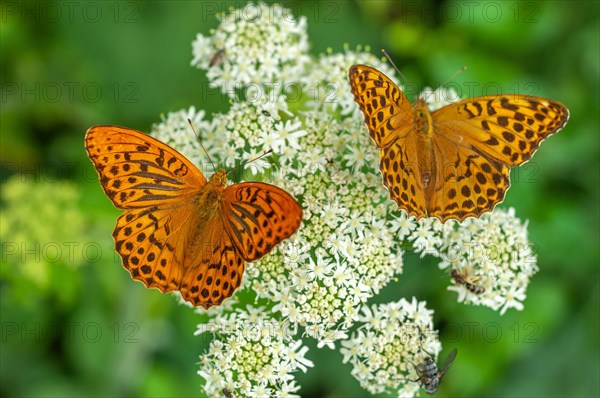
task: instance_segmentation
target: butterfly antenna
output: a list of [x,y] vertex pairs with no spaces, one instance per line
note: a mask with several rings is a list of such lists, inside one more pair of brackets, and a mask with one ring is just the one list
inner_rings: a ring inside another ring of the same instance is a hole
[[409,80],[405,78],[405,77],[397,67],[392,59],[386,51],[385,49],[381,49],[381,51],[390,62],[394,68],[398,73],[402,79],[406,82]]
[[233,171],[248,163],[250,163],[260,159],[261,158],[271,153],[274,150],[270,149],[269,150],[258,156],[254,158],[241,163],[233,168],[227,171],[226,174],[228,174]]
[[[461,73],[467,70],[467,66],[464,66],[460,68],[455,72],[438,87],[442,87],[444,86],[448,83],[454,78]],[[423,100],[425,101],[436,91],[434,90],[426,96]]]
[[188,118],[187,120],[192,130],[196,136],[200,145],[211,163],[215,173],[216,171],[215,163],[212,160],[208,152],[205,147],[204,147],[198,134],[195,129],[191,120],[191,119]]

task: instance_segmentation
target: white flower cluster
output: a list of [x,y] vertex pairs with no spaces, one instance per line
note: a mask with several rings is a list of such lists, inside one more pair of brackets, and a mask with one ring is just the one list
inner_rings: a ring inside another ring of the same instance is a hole
[[[234,180],[266,180],[293,194],[303,207],[303,222],[297,233],[260,261],[247,265],[241,288],[221,305],[206,312],[210,325],[229,324],[264,321],[285,325],[317,340],[318,346],[333,348],[341,341],[346,362],[354,364],[353,374],[370,393],[396,389],[405,379],[415,380],[414,364],[423,360],[423,349],[436,355],[441,346],[433,333],[432,314],[422,303],[401,301],[367,309],[364,304],[402,271],[403,247],[412,245],[416,251],[442,258],[442,269],[455,269],[465,280],[483,287],[486,293],[474,294],[462,284],[450,287],[459,292],[459,301],[498,309],[521,308],[528,279],[536,271],[535,258],[528,252],[526,227],[510,211],[497,210],[478,219],[442,224],[436,219],[413,220],[390,201],[378,169],[379,151],[371,141],[348,85],[348,68],[356,62],[371,65],[395,80],[393,71],[377,57],[361,50],[322,54],[316,62],[309,63],[305,20],[291,18],[285,9],[260,3],[223,15],[221,24],[209,38],[199,35],[194,44],[194,65],[206,71],[211,84],[220,85],[232,101],[229,111],[213,115],[210,121],[194,107],[167,115],[153,130],[153,135],[174,146],[195,163],[207,162],[199,147],[198,138],[213,160],[229,170],[272,149],[270,157],[245,164]],[[286,356],[303,356],[308,348],[284,333],[276,339],[274,352],[272,338],[263,346],[263,339],[232,338],[232,332],[218,332],[209,352],[201,356],[200,375],[206,380],[205,389],[209,395],[230,394],[242,396],[291,396],[298,388],[291,374],[295,368],[282,364],[284,346]],[[430,336],[425,339],[401,341],[400,326],[416,322]],[[266,89],[271,80],[294,84],[294,91]],[[450,99],[448,92],[426,98],[433,109]],[[418,383],[407,383],[399,394],[412,397],[418,390]],[[240,84],[253,84],[242,101],[234,90]],[[274,20],[247,18],[247,14],[288,16]],[[192,120],[200,137],[195,137],[187,125],[187,118]],[[259,307],[247,309],[243,304],[253,300]],[[494,248],[494,260],[490,262],[490,254],[481,248]],[[200,324],[199,332],[217,332]],[[474,249],[464,253],[457,249],[469,245]],[[213,168],[202,167],[209,177]]]
[[292,374],[299,370],[306,372],[308,367],[312,367],[313,363],[304,357],[309,348],[302,345],[302,341],[294,338],[295,332],[288,324],[277,321],[264,315],[268,311],[263,307],[250,307],[234,310],[228,314],[199,325],[195,334],[205,337],[211,334],[216,337],[211,342],[207,353],[201,357],[199,374],[205,380],[204,391],[209,396],[227,396],[224,392],[233,397],[250,397],[263,398],[272,397],[289,398],[300,397],[294,393],[300,390]]
[[439,267],[448,271],[455,270],[464,280],[482,288],[483,292],[478,294],[472,292],[463,284],[451,285],[448,289],[458,292],[458,301],[476,305],[483,305],[499,311],[502,316],[509,308],[523,309],[522,302],[525,298],[525,292],[531,276],[538,271],[536,253],[535,249],[527,237],[527,223],[522,224],[516,216],[513,207],[507,210],[501,209],[482,215],[479,219],[469,218],[460,225],[453,222],[437,223],[441,228],[432,228],[431,224],[424,223],[420,226],[429,225],[431,235],[427,239],[428,245],[415,245],[416,250],[442,258]]
[[[349,46],[345,44],[343,53],[333,53],[332,49],[328,49],[326,54],[320,54],[316,62],[307,70],[307,74],[300,79],[307,94],[306,108],[332,112],[341,111],[342,115],[347,115],[353,113],[358,115],[360,111],[349,88],[348,79],[348,71],[350,66],[354,64],[367,64],[380,70],[388,76],[392,77],[396,75],[389,65],[372,55],[368,46],[363,51],[360,46],[354,51],[349,51]],[[365,120],[362,115],[360,120]]]
[[[345,330],[357,320],[358,308],[391,280],[394,274],[402,272],[401,245],[385,223],[392,207],[387,205],[388,195],[374,170],[363,175],[361,171],[376,160],[376,150],[368,144],[368,136],[352,133],[360,130],[357,123],[341,123],[327,113],[314,111],[304,113],[303,123],[307,134],[302,141],[302,150],[297,153],[297,166],[286,164],[285,173],[278,184],[301,200],[304,214],[302,227],[291,240],[284,244],[282,250],[259,261],[251,272],[255,279],[254,288],[275,303],[273,310],[279,311],[285,319],[304,327],[306,334],[333,348],[333,342],[346,336]],[[344,158],[346,151],[340,148],[346,148],[351,153],[359,153],[361,147],[366,157],[360,167]],[[267,288],[258,289],[261,283]]]
[[[216,114],[210,123],[191,113],[193,109],[169,114],[162,123],[154,126],[153,134],[162,140],[173,141],[183,133],[178,129],[170,131],[170,126],[184,126],[186,117],[195,120],[201,127],[198,131],[202,141],[214,160],[221,162],[228,168],[235,167],[234,160],[252,158],[268,149],[277,149],[281,154],[272,169],[261,175],[294,195],[303,206],[303,226],[294,236],[265,258],[247,267],[242,288],[248,287],[260,298],[267,299],[274,303],[273,310],[281,313],[283,320],[305,327],[306,334],[333,348],[333,342],[346,337],[345,330],[355,322],[360,305],[377,293],[392,279],[393,275],[402,271],[402,250],[386,220],[392,218],[393,207],[376,171],[369,166],[377,161],[377,150],[369,142],[368,134],[361,134],[361,122],[351,119],[340,122],[325,112],[310,111],[286,121],[275,121],[265,116],[252,105],[244,102],[234,104],[226,114]],[[213,313],[228,312],[228,305],[212,309]]]
[[219,87],[225,93],[230,94],[249,85],[260,84],[269,85],[269,91],[275,93],[283,91],[301,75],[310,60],[308,53],[308,39],[306,29],[306,17],[296,19],[289,10],[277,4],[269,5],[261,2],[257,4],[250,3],[239,9],[232,9],[218,17],[221,21],[217,29],[213,30],[209,38],[199,33],[193,44],[193,56],[192,65],[207,71],[207,76],[213,87]]
[[433,312],[427,309],[424,302],[418,302],[414,296],[411,302],[404,299],[390,303],[363,307],[357,330],[350,339],[343,342],[340,350],[343,355],[343,363],[350,362],[353,366],[352,375],[359,381],[360,385],[372,394],[390,393],[395,389],[399,397],[408,397],[416,395],[421,386],[418,380],[417,368],[430,354],[436,356],[442,348],[433,329]]

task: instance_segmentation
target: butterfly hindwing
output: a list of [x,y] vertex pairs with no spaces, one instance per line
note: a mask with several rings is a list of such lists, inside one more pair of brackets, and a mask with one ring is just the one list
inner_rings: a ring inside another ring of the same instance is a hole
[[199,253],[191,255],[188,262],[191,265],[187,267],[180,290],[183,298],[196,306],[202,305],[205,309],[215,305],[220,305],[223,300],[231,296],[240,285],[245,267],[245,262],[227,234],[224,230],[219,219],[215,219],[212,225],[207,226],[203,241]]
[[444,136],[435,137],[433,148],[436,170],[435,176],[427,197],[427,215],[445,221],[452,218],[461,221],[469,217],[475,217],[494,208],[496,204],[501,203],[509,186],[510,167],[469,145],[460,145]]
[[382,174],[384,184],[390,193],[390,198],[396,202],[400,208],[404,209],[410,214],[415,214],[424,217],[426,214],[426,203],[422,184],[418,176],[417,163],[408,154],[415,152],[414,141],[410,140],[398,140],[381,150],[380,161],[380,167]]
[[302,219],[302,209],[291,195],[279,188],[269,184],[257,182],[245,182],[232,185],[226,189],[223,200],[223,223],[232,241],[237,248],[241,256],[247,261],[253,261],[260,258],[271,250],[276,245],[293,234],[298,228]]
[[149,288],[156,288],[164,293],[175,290],[179,290],[184,270],[185,252],[184,247],[185,243],[184,238],[190,215],[193,208],[189,206],[183,206],[171,211],[154,207],[142,209],[133,209],[125,211],[118,219],[113,234],[116,250],[120,255],[123,261],[123,265],[130,273],[132,278],[141,281]]

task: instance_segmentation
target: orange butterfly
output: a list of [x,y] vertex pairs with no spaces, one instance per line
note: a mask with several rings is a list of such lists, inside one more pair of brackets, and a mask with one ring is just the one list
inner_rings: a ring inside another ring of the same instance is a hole
[[371,138],[380,149],[380,166],[384,184],[399,207],[417,218],[436,217],[443,222],[449,219],[463,220],[469,217],[478,217],[483,213],[491,210],[502,201],[510,185],[509,168],[528,161],[544,139],[560,130],[567,122],[569,115],[568,109],[560,103],[539,97],[516,95],[494,95],[478,97],[453,103],[431,113],[423,99],[418,99],[413,106],[393,81],[380,71],[365,65],[353,65],[349,71],[349,80],[354,97],[364,115]]
[[94,126],[87,131],[85,141],[87,153],[97,169],[102,187],[108,197],[117,208],[125,210],[118,219],[113,234],[115,246],[132,278],[142,281],[148,288],[157,288],[163,292],[178,290],[184,299],[196,306],[207,308],[219,304],[233,293],[240,284],[246,262],[254,261],[269,253],[274,246],[294,233],[298,228],[302,219],[302,209],[293,197],[278,187],[261,182],[243,182],[227,187],[226,171],[222,169],[214,173],[209,182],[197,167],[171,147],[139,131],[117,126]]

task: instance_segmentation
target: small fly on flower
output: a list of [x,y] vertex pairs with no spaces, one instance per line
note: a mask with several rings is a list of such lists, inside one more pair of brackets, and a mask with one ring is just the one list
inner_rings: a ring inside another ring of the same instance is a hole
[[209,62],[209,67],[212,67],[218,64],[220,64],[225,53],[225,51],[224,49],[220,49],[214,54]]
[[442,379],[455,359],[457,352],[456,348],[451,351],[445,359],[439,368],[435,362],[434,355],[427,351],[423,346],[422,340],[424,334],[421,328],[417,326],[419,333],[419,342],[422,351],[428,355],[418,364],[416,364],[409,360],[409,361],[414,367],[417,374],[418,378],[414,380],[409,380],[412,382],[421,382],[421,387],[425,389],[425,392],[431,395],[436,392]]
[[227,398],[233,398],[233,392],[231,388],[227,387],[226,387],[221,390],[224,397]]
[[479,277],[475,278],[469,278],[465,275],[460,273],[456,269],[452,269],[450,275],[453,279],[455,284],[459,284],[464,285],[467,290],[474,294],[479,295],[485,293],[485,288],[479,285],[475,284],[478,281]]
[[432,355],[425,351],[429,356],[425,358],[424,362],[421,363],[416,366],[416,370],[419,377],[419,380],[428,394],[434,394],[437,390],[439,384],[456,357],[457,349],[455,348],[448,354],[441,367],[438,368]]

